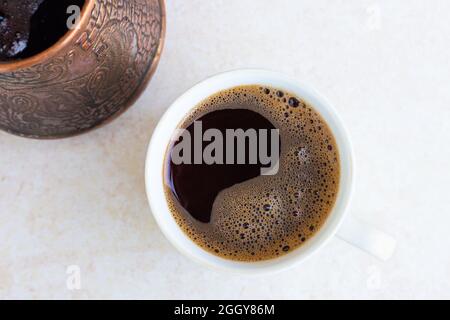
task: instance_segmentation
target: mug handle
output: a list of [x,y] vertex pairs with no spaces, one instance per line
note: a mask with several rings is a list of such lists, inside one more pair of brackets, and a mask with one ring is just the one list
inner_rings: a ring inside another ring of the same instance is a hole
[[342,225],[337,232],[337,236],[341,239],[384,261],[388,260],[394,253],[396,246],[396,240],[392,236],[385,233],[372,226],[369,225],[352,216],[348,215],[345,219]]

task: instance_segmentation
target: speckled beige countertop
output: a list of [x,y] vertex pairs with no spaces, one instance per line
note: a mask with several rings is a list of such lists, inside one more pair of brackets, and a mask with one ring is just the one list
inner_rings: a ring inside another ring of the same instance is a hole
[[[268,0],[169,0],[167,5],[168,25],[166,46],[158,69],[150,85],[134,107],[108,126],[82,136],[58,141],[34,141],[0,133],[0,298],[282,298],[450,298],[450,222],[449,199],[450,172],[448,166],[450,155],[450,67],[449,63],[450,5],[449,1],[333,0],[272,1]],[[166,241],[153,220],[145,196],[143,171],[147,143],[159,118],[174,99],[193,84],[215,73],[242,67],[260,67],[282,71],[314,86],[334,103],[351,133],[357,162],[356,190],[351,211],[356,216],[396,236],[399,244],[393,259],[383,263],[337,239],[303,264],[287,272],[261,278],[249,278],[206,270],[182,256]],[[71,275],[80,271],[80,283],[72,282]]]

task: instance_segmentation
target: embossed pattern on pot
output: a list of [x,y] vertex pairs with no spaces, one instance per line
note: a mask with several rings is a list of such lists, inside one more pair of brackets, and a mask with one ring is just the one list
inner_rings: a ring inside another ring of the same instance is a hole
[[[53,47],[42,53],[29,59],[31,65],[5,71],[2,70],[14,67],[14,62],[7,64],[0,64],[0,129],[22,136],[37,138],[57,138],[71,136],[87,131],[107,122],[122,113],[137,97],[144,88],[156,67],[162,48],[165,30],[165,9],[163,0],[135,0],[125,1],[103,0],[88,0],[83,10],[79,29],[68,34]],[[83,15],[90,15],[85,20]]]

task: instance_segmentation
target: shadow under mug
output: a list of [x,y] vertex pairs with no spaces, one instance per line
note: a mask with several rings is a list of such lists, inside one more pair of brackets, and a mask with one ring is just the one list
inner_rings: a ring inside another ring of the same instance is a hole
[[[149,145],[146,162],[145,177],[148,200],[154,217],[160,228],[169,241],[181,252],[199,263],[216,269],[232,271],[240,273],[256,274],[280,271],[298,264],[322,247],[335,235],[383,260],[391,256],[395,248],[395,240],[390,236],[362,223],[351,217],[346,215],[350,202],[354,181],[354,163],[353,154],[348,134],[333,106],[315,90],[287,76],[271,71],[244,69],[219,74],[203,81],[193,87],[176,100],[168,109],[159,122],[154,132]],[[242,262],[225,259],[214,255],[206,251],[193,242],[182,230],[176,222],[168,206],[165,195],[163,170],[167,149],[175,131],[186,115],[202,101],[212,95],[220,91],[242,85],[256,85],[267,86],[290,92],[298,96],[310,104],[325,120],[334,134],[340,154],[341,175],[340,180],[340,185],[335,205],[324,224],[313,237],[300,247],[281,257],[269,260],[257,262]]]

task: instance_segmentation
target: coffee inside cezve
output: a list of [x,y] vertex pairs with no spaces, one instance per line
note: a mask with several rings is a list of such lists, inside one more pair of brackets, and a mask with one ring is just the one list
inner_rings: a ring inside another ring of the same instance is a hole
[[30,57],[39,53],[47,49],[53,45],[67,33],[68,29],[67,23],[68,19],[72,13],[67,13],[68,6],[75,5],[81,9],[84,4],[85,0],[0,0],[0,61],[18,60]]
[[[227,129],[278,129],[280,141],[279,156],[279,171],[274,175],[260,175],[261,164],[175,164],[172,160],[172,154],[168,153],[164,170],[166,185],[166,198],[175,220],[185,233],[197,244],[209,252],[227,259],[243,261],[257,261],[270,259],[289,253],[307,241],[318,232],[328,217],[335,203],[339,188],[340,170],[338,147],[330,128],[321,116],[313,107],[291,93],[271,87],[251,86],[241,86],[220,92],[208,98],[195,107],[179,126],[194,135],[194,121],[202,121],[203,130],[216,129],[223,133]],[[171,151],[184,140],[180,136],[167,150]],[[245,149],[248,155],[249,146],[248,142]],[[269,145],[267,149],[271,149],[271,142],[266,140]],[[203,149],[209,143],[204,141]]]

